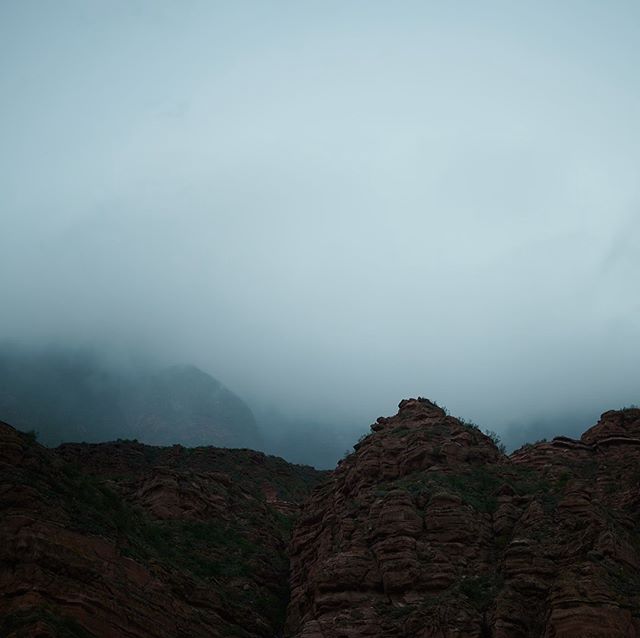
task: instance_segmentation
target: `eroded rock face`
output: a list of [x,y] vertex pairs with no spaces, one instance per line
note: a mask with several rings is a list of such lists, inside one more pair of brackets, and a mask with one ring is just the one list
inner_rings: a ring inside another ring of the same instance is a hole
[[329,475],[248,450],[146,446],[133,441],[98,444],[67,444],[50,451],[4,423],[0,426],[0,637],[193,637],[280,638],[283,634],[291,638],[608,638],[640,636],[640,409],[607,412],[579,441],[564,437],[524,447],[507,457],[476,427],[449,416],[430,400],[402,400],[397,416],[379,419],[351,454]]
[[181,447],[155,448],[132,442],[66,445],[50,451],[6,424],[0,424],[0,635],[4,638],[76,636],[155,638],[230,636],[247,638],[272,637],[282,628],[287,597],[288,560],[286,554],[290,526],[302,500],[323,475],[309,467],[291,465],[282,460],[252,451]]
[[314,491],[295,527],[291,547],[291,592],[286,635],[297,638],[395,637],[418,638],[444,637],[545,638],[640,636],[640,444],[640,409],[604,413],[601,422],[577,441],[565,438],[526,447],[507,458],[476,428],[451,417],[429,400],[401,401],[396,417],[379,419],[372,427],[373,433],[355,446],[356,451],[341,463],[329,481]]

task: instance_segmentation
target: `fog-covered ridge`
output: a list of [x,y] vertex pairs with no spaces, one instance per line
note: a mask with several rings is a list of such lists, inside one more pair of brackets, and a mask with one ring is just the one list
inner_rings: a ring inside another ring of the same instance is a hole
[[118,366],[93,351],[56,349],[34,350],[6,347],[0,350],[0,418],[23,430],[35,430],[44,443],[51,445],[67,441],[97,442],[122,438],[136,438],[142,442],[159,445],[213,445],[221,447],[249,447],[258,449],[264,446],[253,415],[247,404],[211,376],[193,366],[174,366],[158,370],[145,367]]

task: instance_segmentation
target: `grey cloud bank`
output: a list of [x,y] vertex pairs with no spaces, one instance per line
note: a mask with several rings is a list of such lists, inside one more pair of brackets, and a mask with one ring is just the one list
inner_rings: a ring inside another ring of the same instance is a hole
[[189,362],[211,373],[261,411],[278,410],[291,420],[366,424],[410,395],[427,395],[457,413],[498,431],[575,414],[595,417],[602,410],[639,401],[640,310],[639,109],[640,13],[635,2],[491,3],[273,2],[215,2],[57,3],[7,2],[0,7],[0,291],[2,302],[0,340],[25,343],[89,344],[142,352],[164,364]]

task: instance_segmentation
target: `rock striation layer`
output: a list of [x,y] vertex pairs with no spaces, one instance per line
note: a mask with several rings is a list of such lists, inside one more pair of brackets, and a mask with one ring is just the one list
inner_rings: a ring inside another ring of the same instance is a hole
[[291,526],[300,503],[324,474],[253,451],[182,447],[156,448],[129,441],[101,444],[68,444],[51,451],[6,424],[0,422],[0,635],[4,638],[104,637],[149,638],[204,637],[272,638],[283,625],[287,596],[288,561],[286,552]]
[[608,412],[578,440],[562,437],[527,445],[507,457],[490,437],[424,398],[401,401],[397,415],[379,419],[331,474],[248,450],[147,446],[134,441],[93,444],[65,444],[52,451],[39,445],[33,437],[0,422],[0,636],[10,638],[188,638],[619,638],[640,637],[640,408]]
[[564,437],[523,447],[507,458],[479,428],[447,415],[444,410],[426,399],[402,400],[397,416],[377,419],[372,433],[354,446],[356,451],[341,462],[329,481],[315,489],[296,525],[291,543],[291,597],[285,635],[297,638],[591,638],[640,637],[640,409],[607,412],[579,441]]

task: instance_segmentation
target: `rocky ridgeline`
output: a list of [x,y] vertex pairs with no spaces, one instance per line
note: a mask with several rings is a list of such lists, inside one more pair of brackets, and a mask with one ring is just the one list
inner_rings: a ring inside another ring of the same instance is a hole
[[51,451],[4,423],[0,428],[0,636],[14,638],[80,637],[393,638],[611,638],[640,636],[640,409],[607,412],[579,441],[563,437],[522,447],[507,458],[479,428],[452,417],[426,398],[401,401],[397,416],[380,419],[332,473],[322,473],[248,450],[146,446],[131,440],[102,444],[67,444]]
[[324,473],[248,450],[173,447],[156,448],[129,441],[100,444],[67,444],[55,450],[45,449],[28,436],[0,422],[0,636],[7,638],[88,637],[167,638],[224,636],[242,638],[272,637],[283,624],[288,594],[288,561],[286,552],[291,526],[300,504]]
[[291,546],[291,598],[285,635],[298,638],[565,637],[640,637],[640,409],[609,412],[577,442],[564,437],[523,447],[508,458],[477,428],[447,415],[441,408],[425,399],[401,401],[397,416],[379,419],[353,453],[339,464],[330,481],[313,491],[294,530]]

